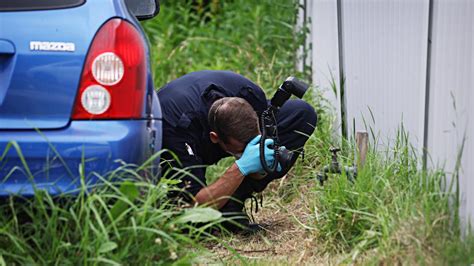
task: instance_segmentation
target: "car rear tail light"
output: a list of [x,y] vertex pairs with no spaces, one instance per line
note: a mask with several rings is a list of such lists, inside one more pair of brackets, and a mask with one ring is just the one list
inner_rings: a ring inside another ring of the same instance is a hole
[[107,111],[110,106],[111,101],[111,97],[109,92],[103,87],[98,85],[92,85],[87,88],[81,95],[81,102],[82,106],[85,110],[91,114],[97,115],[102,114]]
[[118,83],[122,78],[124,74],[124,66],[122,60],[118,56],[111,52],[107,52],[102,54],[95,58],[92,67],[92,72],[93,76],[96,80],[98,82],[103,85],[114,85]]
[[94,39],[86,59],[74,108],[72,119],[76,120],[93,119],[127,119],[140,118],[144,107],[144,101],[146,90],[146,74],[145,43],[137,29],[127,21],[120,19],[111,19],[101,27]]

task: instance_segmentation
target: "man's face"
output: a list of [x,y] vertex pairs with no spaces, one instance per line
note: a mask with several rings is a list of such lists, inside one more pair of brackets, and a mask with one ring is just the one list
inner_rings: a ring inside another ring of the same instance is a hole
[[222,149],[233,156],[238,159],[241,157],[244,150],[247,144],[245,143],[243,143],[231,137],[227,140],[229,141],[226,143],[221,140],[220,139],[218,143]]

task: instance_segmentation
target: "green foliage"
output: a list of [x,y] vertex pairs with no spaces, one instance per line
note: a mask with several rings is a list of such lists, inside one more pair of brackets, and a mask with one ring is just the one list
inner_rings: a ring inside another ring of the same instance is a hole
[[192,208],[190,209],[186,209],[183,214],[175,221],[178,223],[206,223],[218,220],[222,217],[222,213],[217,210],[210,208]]
[[[459,228],[452,219],[457,207],[453,202],[454,194],[446,191],[446,177],[443,171],[428,172],[422,171],[406,134],[401,130],[398,137],[385,154],[372,149],[369,153],[364,168],[359,170],[358,178],[353,184],[344,176],[333,175],[323,187],[316,187],[314,191],[314,222],[318,229],[318,235],[325,244],[326,250],[332,253],[342,252],[347,254],[347,259],[351,261],[360,260],[376,264],[382,262],[390,264],[407,263],[411,264],[424,263],[432,264],[447,260],[444,243],[449,242],[460,251],[467,247],[459,239]],[[350,155],[346,160],[346,165],[353,160]],[[347,145],[348,150],[352,150],[351,145]],[[464,263],[468,262],[465,257]]]
[[193,1],[168,1],[161,1],[161,12],[158,18],[144,23],[145,28],[151,43],[154,68],[155,86],[159,88],[170,81],[189,72],[206,69],[223,70],[230,70],[244,75],[272,93],[286,77],[295,74],[296,55],[295,51],[303,40],[303,33],[294,33],[294,23],[296,19],[296,0],[271,0],[249,1],[240,0],[224,1],[212,1],[212,8],[204,9]]
[[440,251],[442,260],[441,259],[442,264],[447,265],[472,265],[474,261],[474,235],[470,235],[464,236],[463,241],[456,237],[449,238],[437,244]]
[[[181,210],[168,202],[167,194],[174,185],[163,177],[157,185],[138,179],[133,166],[123,166],[103,179],[103,185],[95,187],[89,194],[84,188],[75,195],[65,195],[55,199],[43,191],[37,191],[33,198],[11,198],[0,202],[0,256],[7,264],[54,264],[58,263],[78,265],[101,264],[120,264],[130,262],[168,263],[179,262],[191,263],[193,258],[202,250],[194,240],[208,236],[206,228],[219,221],[220,216],[214,214],[215,210],[203,208]],[[202,222],[204,214],[207,224],[200,227],[190,223]],[[130,180],[114,184],[106,180]],[[187,253],[192,248],[197,253]]]
[[[139,196],[139,192],[138,188],[136,184],[130,181],[124,181],[120,186],[120,193],[125,196],[128,202],[132,202]],[[127,202],[123,200],[118,200],[112,207],[111,212],[110,210],[112,218],[117,218],[127,210]]]

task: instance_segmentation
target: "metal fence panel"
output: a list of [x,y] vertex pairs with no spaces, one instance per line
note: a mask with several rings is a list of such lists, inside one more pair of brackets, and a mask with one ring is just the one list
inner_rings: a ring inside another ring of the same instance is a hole
[[[396,131],[402,122],[413,144],[418,147],[420,152],[425,142],[428,153],[428,166],[432,168],[444,167],[450,177],[459,166],[459,185],[461,222],[465,229],[468,222],[474,223],[474,107],[474,1],[466,0],[306,0],[312,3],[311,16],[312,21],[311,32],[312,48],[313,82],[323,88],[329,88],[331,74],[338,80],[342,69],[346,78],[345,93],[345,101],[349,133],[356,130],[371,128],[380,135],[381,141],[385,144],[396,137]],[[325,95],[334,106],[336,110],[340,110],[340,92],[332,93],[328,90]],[[432,22],[431,53],[428,59],[428,30],[430,18]],[[430,2],[432,6],[432,12],[430,17]]]
[[337,0],[309,0],[311,3],[310,7],[311,21],[312,58],[313,80],[313,84],[320,90],[322,90],[324,98],[328,100],[334,108],[334,112],[336,119],[334,122],[334,133],[341,135],[340,122],[341,124],[340,113],[341,108],[340,103],[340,97],[339,88],[335,91],[332,90],[333,81],[335,80],[338,88],[339,72],[338,32],[337,15]]
[[423,130],[427,52],[429,0],[386,0],[382,1],[370,0],[363,1],[357,0],[342,1],[343,56],[346,81],[345,89],[348,129],[350,134],[354,128],[355,121],[355,130],[367,129],[375,131],[375,135],[380,134],[379,144],[388,145],[387,139],[393,139],[402,122],[406,131],[410,133],[414,145],[421,149],[423,142]]
[[433,12],[433,24],[429,102],[428,131],[428,148],[431,167],[444,167],[449,174],[455,172],[458,155],[463,150],[459,174],[459,180],[462,224],[466,225],[468,216],[474,222],[474,169],[473,165],[474,159],[474,132],[472,120],[474,116],[473,104],[474,100],[473,90],[474,84],[474,3],[469,0],[452,0],[448,1],[434,1]]

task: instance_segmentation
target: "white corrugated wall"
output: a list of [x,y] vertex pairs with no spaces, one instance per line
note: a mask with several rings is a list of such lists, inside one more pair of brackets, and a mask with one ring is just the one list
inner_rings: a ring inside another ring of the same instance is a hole
[[[368,129],[378,134],[382,145],[395,138],[396,131],[402,122],[405,130],[409,132],[412,143],[422,152],[423,148],[428,148],[428,167],[444,166],[450,174],[454,171],[458,152],[464,147],[460,170],[460,191],[462,223],[465,227],[469,219],[474,222],[474,126],[472,121],[474,117],[474,94],[474,2],[469,0],[306,0],[308,14],[311,18],[311,27],[313,82],[325,91],[326,98],[333,103],[337,115],[340,108],[340,92],[333,93],[330,89],[332,75],[337,81],[343,71],[346,82],[344,87],[347,131]],[[431,39],[431,49],[428,44],[429,35]],[[336,124],[342,121],[339,115]]]
[[387,144],[387,136],[394,136],[402,121],[405,128],[411,135],[415,145],[421,148],[423,137],[424,102],[425,94],[427,41],[428,37],[428,0],[407,1],[399,0],[369,1],[351,0],[342,2],[342,30],[344,71],[346,80],[345,87],[347,118],[349,132],[361,130],[367,129],[381,135],[379,141],[383,144]]
[[306,13],[311,15],[311,37],[312,49],[311,53],[313,76],[313,84],[323,91],[323,95],[333,105],[336,116],[336,121],[334,121],[334,131],[337,135],[341,133],[341,126],[340,111],[341,107],[340,90],[333,91],[333,82],[338,89],[340,80],[339,67],[338,36],[337,6],[336,1],[318,1],[306,0],[311,2],[310,10]]
[[474,118],[474,111],[473,107],[474,99],[474,3],[469,0],[446,0],[442,1],[433,1],[433,22],[429,96],[428,137],[429,164],[436,167],[442,166],[449,173],[454,173],[456,166],[458,153],[463,151],[459,172],[459,179],[461,207],[460,212],[463,225],[467,224],[469,218],[474,222],[474,170],[473,166],[474,160],[474,132],[472,122]]

